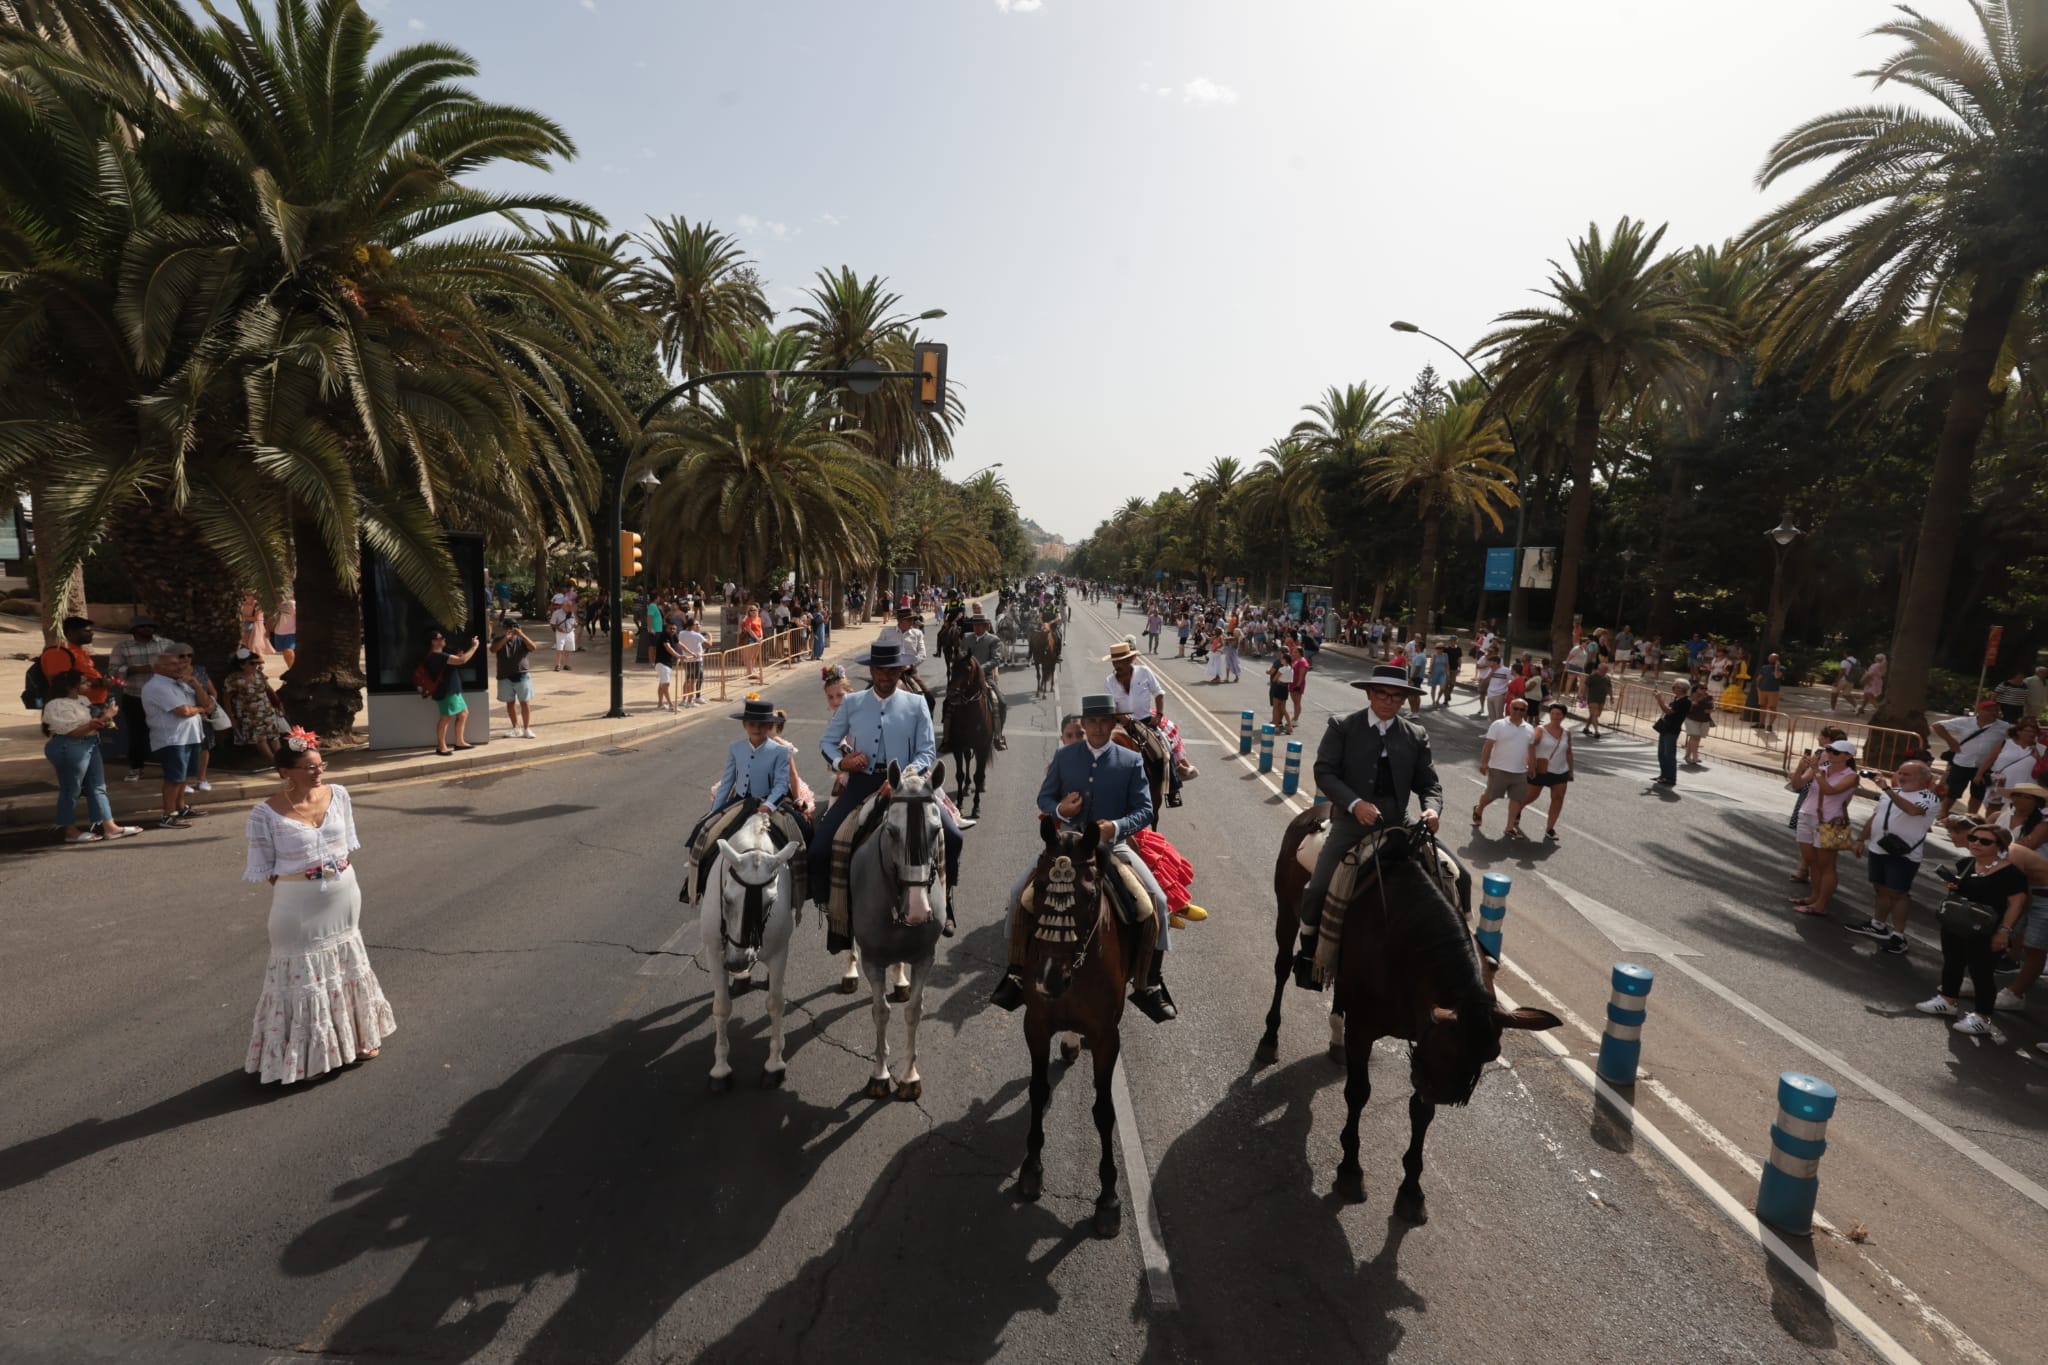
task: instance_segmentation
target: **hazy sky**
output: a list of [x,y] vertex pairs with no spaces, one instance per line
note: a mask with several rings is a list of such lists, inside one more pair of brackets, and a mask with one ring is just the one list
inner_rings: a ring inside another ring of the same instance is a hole
[[[620,231],[677,211],[741,234],[782,310],[823,266],[885,274],[913,312],[933,306],[967,410],[955,475],[998,461],[1025,514],[1075,540],[1129,495],[1150,495],[1225,454],[1251,460],[1330,384],[1366,380],[1398,392],[1425,362],[1456,368],[1439,347],[1386,326],[1405,317],[1465,347],[1504,309],[1522,306],[1575,233],[1626,214],[1670,225],[1667,245],[1719,240],[1742,229],[1768,202],[1752,181],[1770,141],[1810,116],[1870,97],[1866,70],[1897,44],[1863,35],[1893,11],[1871,0],[781,0],[371,0],[391,40],[432,36],[477,56],[487,97],[539,107],[567,127],[581,150],[550,187],[596,205]],[[1962,0],[1925,0],[1928,11],[1969,26]]]

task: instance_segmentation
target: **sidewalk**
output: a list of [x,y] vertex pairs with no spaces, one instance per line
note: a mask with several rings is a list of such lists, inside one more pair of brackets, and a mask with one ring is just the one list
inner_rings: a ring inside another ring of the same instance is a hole
[[[531,712],[537,740],[509,739],[503,705],[473,707],[471,733],[487,719],[493,740],[470,752],[441,758],[427,748],[373,751],[361,746],[328,753],[328,777],[358,792],[385,783],[519,765],[544,757],[615,746],[728,714],[750,688],[771,698],[818,686],[817,665],[805,658],[768,666],[766,685],[744,683],[736,667],[728,678],[726,703],[719,703],[716,670],[707,666],[706,706],[673,714],[653,710],[657,684],[652,666],[633,663],[628,650],[624,692],[628,718],[609,720],[608,637],[598,635],[595,648],[576,652],[572,672],[553,672],[554,651],[545,645],[530,657],[536,693]],[[12,695],[0,713],[0,840],[51,829],[56,788],[37,714],[23,709]],[[192,792],[188,798],[197,810],[262,800],[277,791],[279,780],[251,750],[216,751],[209,792]],[[107,789],[116,817],[135,823],[161,812],[161,783],[154,767],[138,782],[124,782],[125,766],[117,758],[107,763]],[[17,679],[41,650],[41,632],[23,618],[0,616],[0,656]],[[833,631],[824,659],[844,663],[865,650],[883,623],[879,619]],[[104,656],[124,635],[97,637],[94,652]],[[273,655],[265,660],[266,673],[274,686],[284,665]]]

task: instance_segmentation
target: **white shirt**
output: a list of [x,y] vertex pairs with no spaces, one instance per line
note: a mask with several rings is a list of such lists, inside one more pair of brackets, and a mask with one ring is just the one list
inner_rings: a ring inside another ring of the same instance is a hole
[[262,883],[272,876],[300,877],[310,868],[337,864],[360,845],[353,822],[351,802],[346,788],[330,784],[332,796],[321,824],[316,828],[280,814],[265,801],[252,808],[247,821],[248,860],[243,879]]
[[678,651],[686,662],[694,662],[701,661],[707,642],[706,638],[702,633],[692,630],[685,630],[677,633],[676,639]]
[[906,630],[890,625],[882,627],[876,634],[875,644],[896,643],[910,660],[910,667],[922,662],[927,655],[923,629],[914,626]]
[[1535,730],[1525,723],[1518,724],[1507,717],[1492,723],[1485,734],[1485,740],[1493,745],[1488,762],[1489,770],[1508,772],[1527,772],[1531,748],[1535,738]]
[[[1957,748],[1955,762],[1972,768],[1980,766],[2002,746],[2011,725],[2001,719],[1996,719],[1979,729],[1973,716],[1962,716],[1943,723],[1939,728]],[[1967,742],[1956,743],[1960,738]]]
[[1133,666],[1130,687],[1124,688],[1113,671],[1105,680],[1105,689],[1118,713],[1143,718],[1152,715],[1154,698],[1165,696],[1164,689],[1151,669],[1147,665],[1140,664]]
[[1571,748],[1569,731],[1563,731],[1553,737],[1543,727],[1535,727],[1535,738],[1532,742],[1531,758],[1544,761],[1546,774],[1557,774],[1571,771]]
[[1870,828],[1871,853],[1883,853],[1874,845],[1886,834],[1895,834],[1913,846],[1904,856],[1916,863],[1921,861],[1926,837],[1934,824],[1940,801],[1932,790],[1924,789],[1919,791],[1896,790],[1897,798],[1917,807],[1917,814],[1909,814],[1898,809],[1890,797],[1881,795]]
[[52,697],[47,700],[42,709],[42,720],[53,735],[66,734],[88,723],[91,719],[90,704],[84,700],[65,697]]
[[1995,756],[1984,768],[1984,776],[1998,788],[2005,789],[2030,780],[2032,771],[2042,754],[2040,746],[2023,747],[2007,737]]

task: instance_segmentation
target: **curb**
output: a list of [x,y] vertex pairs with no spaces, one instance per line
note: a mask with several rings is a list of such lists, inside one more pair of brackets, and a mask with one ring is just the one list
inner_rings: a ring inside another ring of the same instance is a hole
[[[333,775],[354,793],[421,778],[454,776],[521,768],[541,759],[617,747],[628,742],[689,727],[698,717],[686,713],[633,716],[611,723],[617,727],[572,738],[530,742],[497,737],[479,753],[426,762],[421,755],[431,751],[395,752],[391,759]],[[51,810],[56,794],[54,784],[49,791],[0,801],[0,842],[16,843],[33,834],[52,832]],[[277,791],[276,778],[266,775],[245,774],[214,781],[211,792],[199,793],[201,809],[218,810],[265,799]],[[160,783],[151,781],[129,784],[117,778],[107,785],[116,820],[132,821],[161,814]],[[840,662],[867,648],[862,644],[828,652],[823,662]],[[719,703],[713,702],[699,711],[707,717]],[[509,753],[492,753],[503,743]],[[573,720],[562,724],[603,723]],[[797,665],[816,662],[805,657]]]

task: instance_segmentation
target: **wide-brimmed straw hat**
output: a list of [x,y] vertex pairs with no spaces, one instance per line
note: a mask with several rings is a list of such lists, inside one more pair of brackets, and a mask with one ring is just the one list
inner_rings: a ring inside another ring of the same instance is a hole
[[1109,653],[1103,657],[1105,661],[1114,662],[1137,657],[1139,651],[1134,643],[1128,640],[1124,640],[1113,644]]
[[2024,795],[2032,797],[2048,806],[2048,788],[2034,782],[2028,782],[2015,785],[2007,789],[2007,795]]

